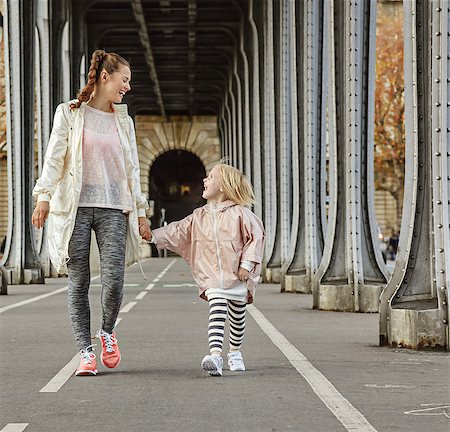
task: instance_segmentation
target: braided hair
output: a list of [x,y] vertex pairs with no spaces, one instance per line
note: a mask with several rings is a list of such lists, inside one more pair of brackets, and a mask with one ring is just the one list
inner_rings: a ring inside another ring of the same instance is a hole
[[94,91],[95,85],[99,78],[102,71],[105,70],[110,74],[111,74],[119,70],[119,66],[124,65],[130,68],[129,63],[124,58],[117,54],[112,52],[107,53],[105,50],[95,50],[92,55],[88,76],[88,80],[86,84],[79,94],[76,102],[71,103],[70,109],[79,108],[82,102],[86,102],[90,100],[92,92]]

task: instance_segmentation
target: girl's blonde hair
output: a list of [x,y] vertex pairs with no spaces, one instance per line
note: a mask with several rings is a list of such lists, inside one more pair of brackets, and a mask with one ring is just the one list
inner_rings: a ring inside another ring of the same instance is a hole
[[220,183],[224,193],[227,198],[240,205],[244,205],[249,206],[255,203],[253,188],[246,176],[234,167],[223,163],[216,164],[216,166],[220,176]]

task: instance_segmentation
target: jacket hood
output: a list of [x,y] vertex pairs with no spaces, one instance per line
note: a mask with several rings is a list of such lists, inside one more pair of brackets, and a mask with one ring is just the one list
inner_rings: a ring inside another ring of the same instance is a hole
[[[120,117],[128,117],[128,108],[126,104],[113,104],[114,113]],[[78,99],[73,99],[67,102],[67,103],[70,107],[70,104],[79,102],[78,101]],[[80,108],[85,106],[87,102],[82,102],[80,106]]]

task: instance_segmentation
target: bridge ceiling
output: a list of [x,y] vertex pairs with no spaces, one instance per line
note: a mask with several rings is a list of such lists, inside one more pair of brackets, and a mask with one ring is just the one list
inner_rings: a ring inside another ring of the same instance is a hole
[[235,52],[239,39],[242,4],[234,0],[108,0],[86,1],[73,0],[73,14],[80,13],[84,14],[87,27],[87,43],[89,54],[96,48],[117,52],[130,61],[132,69],[132,91],[126,97],[126,102],[131,105],[133,113],[160,115],[206,115],[217,114],[222,103]]

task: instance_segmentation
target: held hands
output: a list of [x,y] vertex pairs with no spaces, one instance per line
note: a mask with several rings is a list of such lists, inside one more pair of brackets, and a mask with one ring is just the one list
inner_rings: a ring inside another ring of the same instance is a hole
[[140,217],[138,218],[139,222],[139,233],[144,240],[150,241],[152,237],[152,234],[147,219],[144,217]]
[[49,202],[47,201],[41,201],[39,202],[38,202],[33,212],[32,217],[32,223],[35,227],[39,229],[43,227],[49,213]]
[[249,271],[243,268],[244,267],[239,267],[238,272],[238,279],[241,281],[247,281],[249,278]]

